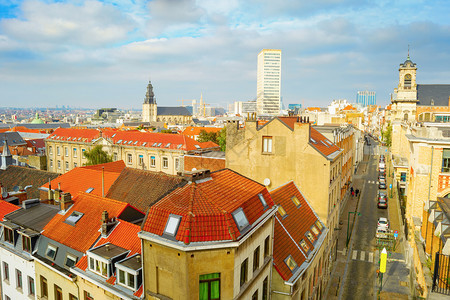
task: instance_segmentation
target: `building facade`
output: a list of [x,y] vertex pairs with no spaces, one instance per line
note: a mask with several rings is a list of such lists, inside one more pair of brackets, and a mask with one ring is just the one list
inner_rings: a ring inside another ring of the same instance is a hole
[[270,115],[274,116],[279,115],[281,106],[281,50],[268,49],[264,49],[258,54],[257,75],[257,115]]
[[357,92],[356,103],[362,106],[363,107],[365,107],[369,105],[376,105],[376,92],[374,91],[369,91],[365,90],[367,91],[359,91]]

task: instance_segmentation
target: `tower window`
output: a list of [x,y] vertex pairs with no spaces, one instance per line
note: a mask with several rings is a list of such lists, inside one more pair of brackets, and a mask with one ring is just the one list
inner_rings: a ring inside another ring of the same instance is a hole
[[413,77],[409,74],[406,74],[404,78],[404,84],[405,88],[411,88],[412,78]]

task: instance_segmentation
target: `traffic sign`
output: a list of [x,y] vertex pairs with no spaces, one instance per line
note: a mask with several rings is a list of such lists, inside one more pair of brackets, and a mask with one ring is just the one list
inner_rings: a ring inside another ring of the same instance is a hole
[[392,189],[392,184],[390,184],[390,189]]

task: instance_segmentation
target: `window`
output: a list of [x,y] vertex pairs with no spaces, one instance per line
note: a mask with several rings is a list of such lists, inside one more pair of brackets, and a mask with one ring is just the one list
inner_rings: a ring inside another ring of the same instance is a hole
[[119,277],[118,275],[119,284],[120,283],[124,285],[126,284],[126,280],[125,271],[124,271],[120,269],[118,269],[119,273],[118,272]]
[[138,158],[138,160],[139,166],[143,166],[144,164],[144,160],[143,155],[139,155]]
[[90,257],[89,260],[90,261],[89,265],[89,269],[94,272],[105,277],[109,277],[108,266],[108,264],[102,261],[96,259],[92,257]]
[[31,241],[30,237],[23,235],[22,236],[22,245],[23,251],[30,252],[31,252]]
[[239,230],[241,232],[243,231],[250,225],[242,208],[239,208],[233,212],[232,215]]
[[241,286],[246,283],[247,279],[248,259],[247,257],[241,265],[240,274],[240,286]]
[[156,160],[155,156],[151,156],[150,159],[150,167],[153,167],[153,169],[156,165]]
[[41,297],[48,297],[48,288],[47,279],[45,277],[41,276],[40,275],[41,291]]
[[132,288],[133,290],[135,287],[135,275],[128,273],[127,272],[128,278],[128,284],[127,282],[128,287]]
[[132,154],[127,154],[127,162],[128,164],[132,164]]
[[57,168],[60,169],[61,169],[61,162],[59,159],[57,162]]
[[266,277],[263,282],[263,283],[262,300],[267,300],[268,298],[268,277]]
[[52,155],[53,153],[53,147],[51,146],[49,146],[49,154]]
[[401,181],[402,182],[406,182],[406,172],[401,172],[400,182]]
[[293,272],[294,272],[294,271],[298,266],[294,259],[293,259],[291,255],[289,255],[285,260],[285,262],[289,269]]
[[261,194],[263,193],[259,193],[258,196],[265,210],[268,206],[267,203],[263,195]]
[[5,227],[4,228],[4,240],[9,243],[14,244],[14,231],[12,229]]
[[34,297],[35,293],[35,289],[34,278],[33,278],[29,276],[28,277],[28,293],[29,295],[33,295]]
[[297,208],[298,208],[302,205],[301,204],[298,198],[294,195],[294,196],[291,197],[291,199]]
[[54,288],[55,300],[62,300],[63,298],[62,290],[59,286],[55,285],[54,284]]
[[317,226],[318,227],[321,232],[323,228],[323,227],[322,223],[318,220],[315,222],[316,227]]
[[220,299],[220,273],[212,273],[210,274],[200,275],[199,282],[199,300],[205,300]]
[[65,265],[70,268],[71,267],[73,267],[77,262],[77,257],[73,255],[67,254],[66,259]]
[[272,137],[266,137],[268,136],[264,137],[263,138],[263,153],[272,153]]
[[73,157],[76,158],[77,158],[77,148],[73,148]]
[[[80,212],[76,211],[73,211],[70,216],[66,218],[65,222],[71,225],[75,225],[81,218],[84,214]],[[85,192],[88,193],[88,191]]]
[[252,296],[252,298],[250,299],[254,300],[258,300],[258,290],[256,290]]
[[180,166],[179,165],[179,158],[175,158],[174,161],[175,171],[179,171]]
[[9,267],[8,263],[4,262],[3,263],[3,274],[4,280],[10,281],[9,280]]
[[48,244],[46,252],[46,256],[52,259],[54,259],[56,255],[57,249],[57,247],[50,244]]
[[94,300],[93,296],[88,292],[86,291],[84,291],[84,300]]
[[53,168],[53,159],[50,159],[49,164],[50,164],[50,168]]
[[320,233],[316,226],[312,225],[311,227],[311,231],[313,232],[316,237],[319,236]]
[[114,152],[113,155],[113,161],[117,161],[118,160],[118,156],[117,152]]
[[69,300],[78,300],[78,298],[72,294],[69,293]]
[[64,147],[65,152],[65,156],[68,157],[68,151],[69,153],[68,148],[69,147]]
[[86,158],[85,155],[85,153],[86,149],[82,149],[82,158]]
[[167,157],[163,157],[162,160],[162,167],[164,168],[168,168],[168,159]]
[[57,155],[60,155],[60,148],[61,147],[57,146]]
[[278,208],[278,212],[282,218],[284,218],[288,215],[287,214],[283,207],[280,205]]
[[165,228],[164,230],[164,234],[167,234],[172,236],[175,237],[182,217],[177,215],[170,214]]
[[306,254],[310,251],[310,247],[307,244],[303,238],[300,242],[300,245],[302,248],[306,253]]
[[316,240],[312,233],[309,231],[308,230],[305,234],[309,241],[313,244],[315,241]]
[[266,237],[264,243],[264,257],[266,257],[270,255],[270,235]]
[[9,296],[5,295],[5,300],[11,300],[11,298]]
[[69,170],[69,163],[67,160],[65,163],[65,169],[68,170]]
[[75,162],[74,161],[73,167],[76,168],[77,167],[77,163]]
[[16,269],[16,288],[21,289],[22,289],[22,272],[20,270]]
[[259,260],[260,252],[260,248],[259,246],[255,249],[253,257],[253,272],[259,268]]

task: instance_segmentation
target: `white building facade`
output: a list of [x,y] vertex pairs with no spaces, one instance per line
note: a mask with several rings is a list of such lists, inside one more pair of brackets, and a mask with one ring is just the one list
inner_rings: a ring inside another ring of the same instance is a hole
[[257,78],[257,111],[258,115],[272,115],[274,116],[279,115],[281,104],[281,50],[269,49],[263,49],[258,55]]

